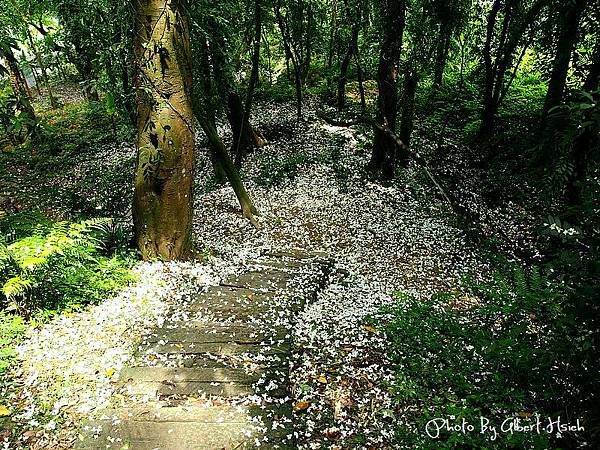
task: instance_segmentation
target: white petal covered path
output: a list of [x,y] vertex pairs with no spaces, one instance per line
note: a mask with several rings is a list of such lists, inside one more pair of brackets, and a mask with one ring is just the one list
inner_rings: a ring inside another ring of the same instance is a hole
[[226,278],[219,284],[186,301],[174,305],[167,315],[169,319],[142,339],[134,364],[121,370],[112,408],[101,412],[83,428],[78,447],[151,450],[270,448],[296,448],[292,406],[289,390],[290,353],[293,317],[323,287],[331,267],[330,262],[321,255],[296,251],[268,253],[249,263],[249,270]]

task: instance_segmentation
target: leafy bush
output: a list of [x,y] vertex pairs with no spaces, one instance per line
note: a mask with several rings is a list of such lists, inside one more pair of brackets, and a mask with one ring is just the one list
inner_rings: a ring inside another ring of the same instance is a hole
[[556,416],[575,389],[573,367],[583,367],[575,359],[577,355],[590,350],[590,338],[574,324],[567,305],[569,290],[563,285],[544,276],[536,268],[528,271],[514,265],[497,274],[489,284],[475,284],[467,279],[467,295],[457,292],[440,294],[424,301],[398,295],[398,306],[387,311],[394,317],[387,327],[396,377],[391,387],[399,409],[406,419],[416,430],[400,429],[397,438],[402,444],[414,448],[510,448],[548,448],[550,435],[531,433],[499,434],[498,439],[491,442],[490,435],[477,432],[463,433],[441,431],[439,439],[433,441],[425,432],[427,422],[436,418],[450,418],[451,424],[460,423],[463,418],[469,423],[478,425],[483,415],[499,426],[506,418],[519,417],[524,425],[538,412],[542,418]]
[[33,117],[30,113],[26,112],[26,108],[29,107],[29,100],[25,97],[17,97],[11,94],[7,96],[0,96],[0,125],[5,133],[13,143],[21,142],[33,135],[40,123],[39,118]]
[[[40,225],[30,225],[32,233],[24,237],[13,233],[13,241],[8,241],[0,246],[0,275],[1,293],[0,302],[10,311],[15,311],[28,318],[37,310],[59,310],[67,308],[76,308],[85,303],[98,301],[133,279],[129,269],[132,262],[123,252],[117,240],[117,248],[108,227],[108,219],[96,219],[77,223],[59,222],[50,226],[44,222]],[[102,254],[101,249],[113,251],[117,250],[121,251],[121,256],[109,256]],[[20,222],[5,218],[15,224]]]

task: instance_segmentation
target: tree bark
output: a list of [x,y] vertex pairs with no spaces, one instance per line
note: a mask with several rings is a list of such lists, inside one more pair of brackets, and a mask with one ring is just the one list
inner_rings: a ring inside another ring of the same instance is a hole
[[[405,0],[387,0],[382,2],[382,8],[386,14],[384,18],[384,35],[381,47],[377,75],[377,82],[379,90],[378,99],[378,109],[376,121],[395,132],[395,128],[397,112],[397,82],[398,70],[397,65],[399,60],[402,44],[402,40],[405,22],[406,6]],[[371,174],[377,178],[390,179],[394,176],[397,161],[402,165],[406,165],[406,158],[403,150],[399,148],[395,140],[391,138],[389,134],[382,132],[378,127],[374,127],[374,138],[372,155],[369,166]],[[402,152],[398,161],[396,153]]]
[[192,248],[192,237],[194,154],[193,116],[190,97],[192,84],[189,30],[186,10],[179,0],[148,0],[136,2],[135,17],[135,38],[134,49],[139,70],[136,79],[138,114],[137,126],[138,130],[137,143],[138,150],[133,209],[134,227],[137,244],[144,258],[185,259],[190,256]]
[[565,8],[561,10],[560,26],[557,45],[556,52],[542,114],[541,130],[543,130],[546,126],[549,111],[560,104],[563,98],[569,67],[573,50],[577,42],[578,30],[582,11],[585,8],[586,0],[577,0],[574,2],[565,2]]

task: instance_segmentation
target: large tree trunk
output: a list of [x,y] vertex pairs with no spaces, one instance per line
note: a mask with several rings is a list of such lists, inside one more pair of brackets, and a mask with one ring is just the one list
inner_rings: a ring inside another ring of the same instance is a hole
[[586,4],[586,0],[577,0],[574,2],[565,2],[565,8],[561,10],[561,19],[556,52],[542,114],[542,120],[541,129],[543,130],[546,125],[549,111],[560,104],[562,100],[565,88],[571,58],[574,47],[577,42],[578,31],[581,14]]
[[179,0],[147,0],[136,2],[135,19],[135,54],[139,69],[136,82],[138,110],[137,165],[133,209],[136,242],[145,259],[158,257],[167,260],[189,258],[192,247],[193,187],[194,175],[194,147],[193,118],[190,95],[192,83],[189,32],[186,10]]
[[[402,39],[405,22],[405,13],[406,7],[405,0],[388,0],[382,2],[382,8],[386,15],[384,19],[384,35],[380,53],[377,75],[377,82],[379,90],[378,99],[378,111],[376,119],[380,124],[385,125],[394,133],[397,113],[397,84],[398,70],[397,65],[399,60],[402,44]],[[378,178],[390,179],[394,177],[397,160],[396,153],[401,151],[395,141],[387,134],[382,132],[379,128],[374,127],[374,137],[373,150],[369,168],[372,175]],[[400,162],[403,166],[407,160],[402,154]]]

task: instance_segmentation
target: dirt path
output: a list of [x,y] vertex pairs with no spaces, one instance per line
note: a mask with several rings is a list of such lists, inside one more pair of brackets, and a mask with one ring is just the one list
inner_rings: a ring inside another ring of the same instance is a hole
[[289,363],[293,332],[289,328],[290,320],[322,287],[332,264],[321,255],[299,252],[271,252],[251,261],[249,270],[226,278],[221,283],[171,311],[167,321],[144,337],[139,346],[135,364],[121,371],[112,409],[105,411],[85,425],[80,436],[79,448],[150,449],[174,449],[294,448],[293,407],[289,391]]

